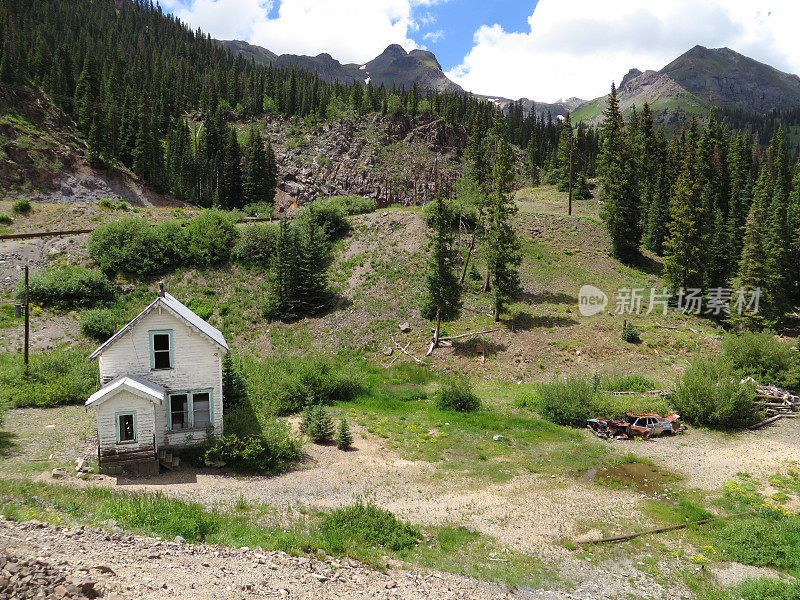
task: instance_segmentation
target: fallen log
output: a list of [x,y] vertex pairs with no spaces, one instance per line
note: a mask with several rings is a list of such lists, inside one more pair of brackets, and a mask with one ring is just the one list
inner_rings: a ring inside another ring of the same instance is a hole
[[408,356],[412,359],[419,364],[428,365],[430,364],[418,358],[409,352],[404,348],[393,338],[392,338],[395,345],[397,349],[398,349],[404,354]]
[[757,430],[762,428],[784,417],[786,415],[780,414],[773,416],[768,418],[756,424],[752,425],[747,429],[751,430]]
[[730,518],[757,514],[758,511],[750,511],[746,512],[723,516],[713,517],[682,524],[659,528],[647,530],[625,535],[579,542],[580,543],[596,544],[603,543],[626,541],[645,535],[654,534],[683,529],[687,528],[691,525],[701,525],[716,521]]
[[454,336],[446,337],[440,337],[439,340],[442,341],[450,341],[466,337],[490,333],[498,331],[505,329],[505,327],[498,327],[493,329],[474,332],[470,332]]

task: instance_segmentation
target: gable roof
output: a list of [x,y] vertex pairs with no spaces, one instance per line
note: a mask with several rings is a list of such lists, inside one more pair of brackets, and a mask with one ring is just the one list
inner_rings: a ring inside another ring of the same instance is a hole
[[91,408],[98,405],[122,391],[127,391],[142,398],[150,400],[155,404],[161,404],[164,400],[166,392],[165,388],[142,378],[132,375],[125,375],[116,378],[104,386],[99,390],[90,396],[85,403],[86,408]]
[[138,315],[99,347],[90,355],[89,360],[93,360],[102,354],[106,349],[112,345],[125,333],[129,331],[148,314],[157,307],[162,307],[166,309],[187,325],[193,328],[205,336],[214,344],[225,352],[230,350],[222,333],[196,314],[170,294],[164,292],[164,296],[160,295]]

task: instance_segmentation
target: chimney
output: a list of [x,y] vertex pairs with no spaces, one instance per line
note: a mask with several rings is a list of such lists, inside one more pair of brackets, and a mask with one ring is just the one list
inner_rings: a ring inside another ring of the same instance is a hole
[[158,282],[158,287],[159,291],[158,292],[158,296],[163,298],[165,295],[164,287],[164,283],[163,280]]

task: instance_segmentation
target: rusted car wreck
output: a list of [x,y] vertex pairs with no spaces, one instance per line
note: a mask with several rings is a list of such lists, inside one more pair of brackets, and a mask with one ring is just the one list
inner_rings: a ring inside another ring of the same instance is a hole
[[666,433],[673,434],[682,432],[686,430],[686,426],[678,422],[680,415],[673,413],[664,417],[655,413],[648,413],[638,414],[627,412],[624,420],[618,420],[601,418],[587,419],[587,427],[598,437],[606,439],[623,439],[641,438],[646,439]]

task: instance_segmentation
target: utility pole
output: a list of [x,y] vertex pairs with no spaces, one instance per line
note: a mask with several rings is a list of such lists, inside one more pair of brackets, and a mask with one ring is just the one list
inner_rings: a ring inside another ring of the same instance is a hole
[[29,360],[29,346],[30,336],[29,332],[30,322],[29,316],[30,312],[29,307],[29,266],[26,264],[24,268],[24,287],[25,285],[24,302],[24,360],[26,375],[28,370]]
[[574,136],[570,135],[570,140],[569,167],[569,190],[568,211],[568,215],[572,215],[573,182],[573,158]]

